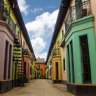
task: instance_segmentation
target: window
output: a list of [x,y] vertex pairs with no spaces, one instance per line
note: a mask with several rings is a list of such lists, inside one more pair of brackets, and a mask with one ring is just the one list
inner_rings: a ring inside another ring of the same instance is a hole
[[58,62],[56,62],[56,80],[58,80]]
[[63,68],[65,72],[65,57],[63,60]]
[[8,72],[8,79],[10,79],[10,70],[11,64],[12,52],[12,45],[10,45],[9,52],[9,59]]
[[40,65],[38,65],[38,69],[40,70]]
[[85,36],[81,36],[80,39],[81,53],[82,66],[83,72],[83,82],[86,83],[91,83],[91,75],[90,62],[89,53],[88,40],[87,35],[83,35]]
[[4,7],[4,1],[2,0],[0,0],[0,19],[3,19],[3,15]]
[[8,41],[6,39],[5,50],[5,54],[4,67],[4,72],[3,79],[6,80],[6,72],[7,68],[8,56]]
[[62,29],[62,39],[64,36],[64,31]]
[[26,75],[26,62],[24,62],[24,75]]

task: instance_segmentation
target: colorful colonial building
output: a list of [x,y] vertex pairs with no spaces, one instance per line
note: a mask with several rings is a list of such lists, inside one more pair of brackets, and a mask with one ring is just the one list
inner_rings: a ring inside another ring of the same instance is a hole
[[[48,78],[52,79],[53,83],[62,83],[60,82],[65,83],[67,79],[66,78],[66,72],[65,68],[66,70],[65,65],[65,56],[62,54],[64,50],[60,47],[61,42],[64,28],[64,25],[62,25],[62,26],[57,32],[57,27],[59,26],[57,22],[56,25],[53,36],[51,44],[49,50],[46,63],[47,63],[47,72],[46,73]],[[58,23],[58,20],[57,21]]]
[[68,78],[68,82],[67,87],[69,92],[70,91],[78,95],[79,94],[86,96],[90,94],[91,96],[95,94],[96,94],[95,89],[96,91],[96,86],[93,85],[96,84],[96,80],[95,76],[96,70],[94,69],[96,66],[96,46],[96,34],[95,36],[96,28],[96,22],[95,17],[96,19],[96,14],[94,9],[96,9],[95,3],[96,1],[94,0],[72,0],[69,4],[70,8],[68,8],[64,21],[65,21],[65,37],[66,55],[67,73],[68,73],[67,78]]
[[35,68],[35,78],[38,79],[44,79],[45,77],[45,62],[44,58],[38,58],[36,59]]
[[[0,62],[0,71],[1,69],[0,76],[0,93],[6,92],[7,91],[11,89],[16,86],[20,86],[24,85],[24,81],[25,77],[29,80],[30,79],[32,74],[31,72],[31,68],[32,62],[36,60],[35,57],[31,44],[28,34],[23,21],[22,16],[19,9],[18,4],[16,0],[0,0],[0,46],[0,57],[1,55]],[[25,62],[27,62],[26,67],[25,69]],[[26,73],[26,75],[24,74]],[[25,71],[26,69],[26,72]]]
[[[67,70],[65,69],[67,73],[67,89],[69,92],[73,92],[76,96],[94,96],[95,93],[96,95],[96,75],[95,77],[96,69],[95,71],[96,63],[96,25],[96,11],[95,13],[96,5],[95,7],[96,1],[94,0],[62,0],[60,8],[59,13],[56,24],[54,34],[55,34],[54,38],[50,48],[48,57],[47,62],[49,61],[49,57],[51,54],[54,47],[51,46],[54,46],[54,42],[56,42],[56,39],[60,33],[60,30],[63,26],[63,38],[62,38],[60,46],[63,48],[63,58],[65,63],[65,67],[63,68],[67,68]],[[52,58],[50,58],[51,62],[49,63],[52,63]],[[51,66],[52,68],[55,66]],[[55,68],[57,68],[56,66]],[[64,79],[64,76],[63,77]]]

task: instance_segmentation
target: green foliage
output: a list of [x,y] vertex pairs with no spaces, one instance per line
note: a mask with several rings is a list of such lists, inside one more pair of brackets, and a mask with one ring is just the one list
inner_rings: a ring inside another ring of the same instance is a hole
[[29,51],[27,49],[23,49],[23,55],[29,55]]

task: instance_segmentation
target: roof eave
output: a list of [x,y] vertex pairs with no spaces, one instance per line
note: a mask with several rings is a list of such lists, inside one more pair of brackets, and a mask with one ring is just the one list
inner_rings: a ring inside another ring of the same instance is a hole
[[[18,5],[17,0],[9,0],[10,6],[11,4],[12,10],[13,10],[16,17],[18,21],[20,27],[22,31],[27,44],[28,44],[28,46],[30,50],[34,55],[35,60],[36,58],[32,47],[31,42],[29,38],[29,36],[24,23],[20,10]],[[15,6],[13,8],[13,4],[14,2]]]

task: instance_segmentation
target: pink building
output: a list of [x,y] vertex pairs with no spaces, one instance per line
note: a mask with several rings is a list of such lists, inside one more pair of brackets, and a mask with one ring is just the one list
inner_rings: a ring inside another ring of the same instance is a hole
[[29,56],[24,56],[24,73],[26,76],[26,78],[29,82],[30,78],[30,71],[31,63],[29,58],[27,57]]
[[10,90],[12,87],[12,67],[13,53],[13,49],[14,37],[13,33],[9,27],[4,21],[0,20],[0,93],[2,93],[2,92]]

